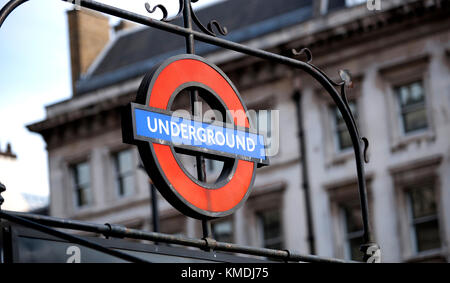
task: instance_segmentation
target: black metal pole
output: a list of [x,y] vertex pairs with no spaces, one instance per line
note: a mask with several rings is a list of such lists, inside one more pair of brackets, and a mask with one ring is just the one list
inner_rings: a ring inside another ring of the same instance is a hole
[[293,97],[297,112],[297,118],[298,130],[299,144],[301,163],[302,182],[302,186],[304,193],[307,224],[307,239],[309,247],[310,254],[316,254],[315,245],[315,241],[312,210],[311,204],[312,204],[310,193],[310,188],[308,170],[308,166],[306,148],[306,143],[305,139],[303,123],[302,98],[302,93],[298,90],[296,90]]
[[[159,221],[158,199],[156,188],[153,183],[151,179],[149,179],[149,190],[151,210],[152,228],[154,232],[159,232],[159,226],[160,228]],[[145,173],[145,171],[144,167],[141,162],[138,166],[138,169],[144,170]]]
[[159,232],[160,228],[159,227],[159,220],[158,201],[157,197],[158,198],[157,194],[156,189],[152,182],[150,182],[150,194],[151,198],[152,214],[152,221],[153,231],[155,232]]
[[[184,19],[184,27],[192,31],[191,0],[185,0],[184,3],[183,17]],[[203,155],[197,155],[196,158],[197,176],[198,180],[202,182],[206,181],[205,162]],[[198,109],[197,104],[199,100],[197,90],[193,90],[190,97],[192,114],[195,116],[201,116],[201,109]],[[186,35],[186,50],[188,54],[195,54],[195,47],[194,36],[191,32],[190,34]],[[203,237],[207,238],[211,235],[210,230],[210,223],[206,220],[202,220]]]
[[212,238],[211,224],[210,222],[206,220],[202,220],[202,224],[203,238]]

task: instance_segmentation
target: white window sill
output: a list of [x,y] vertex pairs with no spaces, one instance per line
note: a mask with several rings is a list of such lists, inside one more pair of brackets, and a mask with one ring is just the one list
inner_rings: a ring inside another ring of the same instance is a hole
[[426,129],[428,130],[424,130],[413,132],[408,134],[404,134],[403,136],[398,138],[398,139],[391,147],[391,151],[393,152],[401,150],[407,147],[409,144],[417,142],[417,143],[433,141],[435,140],[435,136],[434,132],[430,129]]
[[434,260],[439,259],[443,261],[446,261],[447,256],[443,248],[439,248],[437,249],[436,249],[425,251],[420,252],[408,257],[404,259],[404,262],[412,263],[415,262],[421,262]]
[[329,167],[341,165],[345,164],[348,161],[354,159],[354,152],[353,147],[337,152],[335,151],[329,159],[327,163],[327,167]]
[[90,205],[78,206],[74,207],[74,208],[71,214],[71,217],[78,217],[83,215],[87,215],[95,211],[95,205],[93,204],[88,204]]

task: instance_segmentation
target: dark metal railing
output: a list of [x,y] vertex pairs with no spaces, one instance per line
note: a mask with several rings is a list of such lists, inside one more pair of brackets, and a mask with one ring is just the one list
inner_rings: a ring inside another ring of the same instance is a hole
[[[347,100],[345,89],[351,82],[348,72],[340,71],[341,81],[336,83],[312,63],[312,53],[305,48],[298,52],[293,49],[293,55],[306,55],[307,61],[298,60],[259,49],[253,48],[217,37],[213,30],[214,26],[222,35],[228,31],[215,20],[210,21],[207,27],[203,26],[192,10],[191,3],[199,0],[179,0],[180,4],[179,14],[184,16],[185,27],[181,27],[168,22],[167,11],[162,4],[152,8],[146,3],[147,12],[153,13],[156,9],[160,9],[164,15],[162,20],[157,20],[94,1],[88,0],[62,0],[90,9],[185,37],[187,50],[193,53],[195,40],[211,44],[248,55],[281,64],[304,71],[314,78],[329,94],[342,114],[352,140],[355,156],[359,192],[362,215],[364,245],[360,246],[365,262],[379,262],[379,246],[374,243],[370,226],[364,167],[364,159],[367,163],[366,153],[368,146],[368,142],[366,138],[360,136],[357,126]],[[212,246],[216,249],[272,257],[276,257],[289,260],[315,262],[325,261],[330,262],[343,262],[336,259],[329,259],[313,256],[305,256],[290,252],[256,248],[216,242],[208,237],[204,240],[198,239],[189,239],[154,233],[127,229],[124,231],[134,231],[130,235],[143,237],[150,240],[163,241],[194,246],[201,248]],[[0,10],[0,27],[11,12],[16,8],[29,0],[11,0]],[[74,225],[71,220],[58,220],[46,218],[45,221],[60,225],[64,223]],[[11,213],[1,212],[2,217],[13,219]],[[197,31],[192,28],[192,21],[201,31]],[[79,229],[85,228],[84,224],[78,223]],[[208,229],[208,225],[204,222],[203,228]],[[201,158],[197,164],[202,165]],[[13,221],[20,221],[17,217]],[[209,235],[207,229],[204,234]],[[87,227],[93,227],[91,223]],[[34,221],[39,220],[34,217]],[[126,232],[128,237],[130,232]],[[21,219],[26,216],[22,215]]]
[[[6,211],[0,211],[0,218],[4,218],[12,222],[26,226],[57,237],[83,245],[86,245],[79,241],[79,237],[70,238],[63,235],[64,233],[56,231],[63,234],[52,234],[52,231],[42,228],[46,225],[57,228],[67,229],[100,234],[106,237],[126,238],[138,240],[144,240],[156,242],[180,245],[208,250],[220,251],[259,256],[293,262],[312,262],[335,263],[340,263],[353,262],[338,259],[307,255],[303,255],[293,251],[283,250],[278,250],[246,246],[223,242],[219,242],[209,239],[198,239],[140,230],[127,228],[123,226],[106,223],[105,225],[86,222],[25,213]],[[104,249],[100,250],[94,245],[86,246],[124,259],[121,255],[116,254],[112,254]],[[39,223],[43,227],[38,227],[32,223]],[[134,261],[128,257],[127,261]]]

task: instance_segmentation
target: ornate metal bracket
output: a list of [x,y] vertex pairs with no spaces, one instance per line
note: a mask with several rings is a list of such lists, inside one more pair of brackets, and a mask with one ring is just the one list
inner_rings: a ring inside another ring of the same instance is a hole
[[[336,105],[341,113],[350,134],[352,141],[355,154],[360,198],[362,210],[362,216],[364,231],[364,242],[368,245],[372,245],[372,237],[369,223],[367,193],[364,172],[364,162],[368,164],[369,160],[367,155],[369,144],[367,137],[361,137],[358,128],[355,118],[349,106],[349,105],[346,93],[346,87],[350,88],[353,87],[352,77],[348,70],[340,70],[339,75],[342,81],[336,82],[334,81],[316,66],[312,62],[312,54],[310,50],[306,48],[304,48],[299,51],[292,49],[293,55],[297,56],[305,54],[308,60],[302,61],[314,71],[321,78],[317,80],[324,86],[328,85],[332,87],[326,88],[329,94],[333,99]],[[364,150],[360,149],[362,144],[364,145]],[[340,91],[338,93],[337,87]]]
[[[206,27],[202,24],[192,8],[192,4],[197,2],[200,0],[179,0],[179,10],[176,16],[183,14],[185,4],[184,1],[189,1],[188,5],[190,6],[190,15],[193,21],[200,30],[205,33],[211,36],[218,36],[214,31],[214,26],[218,32],[222,35],[227,35],[228,33],[227,28],[222,26],[218,21],[213,19],[208,23]],[[146,1],[145,6],[146,10],[150,13],[154,13],[158,9],[163,13],[163,17],[160,21],[169,22],[172,21],[168,19],[168,13],[167,9],[164,5],[160,4],[156,5],[152,9],[150,4]]]
[[[299,52],[295,51],[294,55],[306,54],[307,62],[294,59],[219,38],[213,30],[213,25],[224,36],[228,31],[223,27],[215,20],[211,20],[206,28],[192,10],[191,3],[200,0],[179,0],[180,6],[178,15],[182,13],[189,26],[182,27],[168,23],[168,16],[167,9],[162,5],[157,5],[153,7],[147,2],[145,6],[148,12],[153,13],[158,9],[162,11],[163,15],[162,21],[155,20],[91,0],[62,0],[84,7],[128,20],[179,35],[187,38],[187,49],[193,49],[193,39],[248,55],[286,65],[304,71],[316,80],[330,95],[340,111],[347,126],[354,148],[362,215],[365,245],[362,246],[362,251],[371,257],[365,259],[369,262],[379,262],[379,249],[373,244],[372,235],[369,223],[369,215],[364,168],[364,161],[368,161],[367,154],[368,140],[360,136],[357,125],[349,107],[344,86],[351,87],[351,77],[347,71],[340,71],[341,82],[334,82],[323,72],[311,63],[312,55],[308,49],[304,49]],[[16,8],[29,0],[10,0],[0,11],[0,27],[11,12]],[[202,32],[194,31],[190,24],[191,19]],[[319,257],[307,257],[307,261],[323,260]],[[12,219],[12,217],[0,211],[4,218]],[[24,222],[20,219],[14,218],[17,223]],[[57,234],[63,239],[68,237],[61,234]],[[336,88],[340,86],[340,93]]]
[[329,83],[336,87],[340,87],[340,97],[346,109],[338,109],[342,112],[344,110],[348,115],[351,119],[351,127],[356,133],[358,137],[358,140],[363,142],[364,146],[363,154],[365,163],[369,163],[369,159],[367,154],[369,146],[369,140],[365,137],[360,137],[359,130],[353,114],[349,106],[349,105],[346,93],[346,88],[353,88],[354,85],[350,71],[346,70],[339,70],[340,82],[335,82],[330,78],[321,70],[316,66],[312,64],[312,52],[307,48],[303,48],[299,51],[292,49],[293,55],[298,56],[305,54],[307,59],[305,63],[319,72],[326,78]]

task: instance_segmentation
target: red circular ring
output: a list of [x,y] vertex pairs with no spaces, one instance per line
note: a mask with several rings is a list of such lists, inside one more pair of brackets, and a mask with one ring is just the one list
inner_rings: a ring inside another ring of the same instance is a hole
[[[156,143],[151,143],[153,147],[156,161],[159,165],[170,185],[179,195],[199,212],[209,216],[213,213],[220,213],[222,217],[232,212],[246,197],[253,181],[256,166],[254,162],[239,160],[235,172],[229,181],[221,187],[216,189],[206,188],[194,182],[185,173],[178,163],[170,146]],[[245,108],[233,87],[222,74],[208,64],[196,58],[198,56],[190,56],[190,58],[182,58],[169,63],[152,80],[152,86],[147,106],[168,110],[170,100],[179,86],[189,82],[198,82],[211,88],[222,100],[228,110],[232,109],[236,111],[232,114],[235,125],[249,128],[249,121],[246,115],[244,120],[239,114],[245,114]]]

